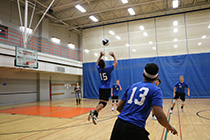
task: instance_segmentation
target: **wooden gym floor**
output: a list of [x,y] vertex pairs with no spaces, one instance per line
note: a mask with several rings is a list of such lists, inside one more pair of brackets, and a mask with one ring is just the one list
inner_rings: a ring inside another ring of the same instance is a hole
[[[92,124],[92,122],[87,121],[88,112],[98,104],[98,100],[94,99],[82,99],[82,105],[75,105],[75,99],[63,99],[59,100],[22,104],[18,105],[4,106],[0,107],[0,140],[40,140],[38,139],[47,140],[109,140],[114,123],[117,117],[118,113],[117,111],[111,111],[111,100],[108,104],[105,109],[100,112],[98,122],[96,126]],[[164,110],[170,122],[178,131],[178,136],[175,136],[169,133],[166,133],[166,131],[156,120],[152,120],[151,115],[149,117],[147,121],[146,128],[150,133],[150,140],[210,140],[210,99],[187,99],[185,105],[184,112],[181,112],[179,100],[174,109],[173,114],[169,115],[169,111],[171,104],[171,99],[164,99]]]

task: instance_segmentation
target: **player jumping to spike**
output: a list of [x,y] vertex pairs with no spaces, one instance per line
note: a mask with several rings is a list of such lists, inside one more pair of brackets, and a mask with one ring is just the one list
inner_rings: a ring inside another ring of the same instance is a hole
[[91,110],[88,116],[88,120],[90,120],[92,117],[93,124],[97,124],[98,113],[106,106],[110,96],[111,92],[111,74],[115,67],[117,66],[118,62],[113,52],[108,53],[114,58],[114,62],[113,65],[106,67],[106,64],[103,59],[101,59],[105,54],[102,52],[100,52],[100,55],[96,63],[97,69],[98,70],[101,82],[99,89],[99,104],[97,105],[95,111]]
[[180,81],[176,83],[175,87],[174,88],[173,96],[174,96],[173,104],[170,111],[170,115],[173,111],[173,109],[175,105],[178,98],[180,97],[181,101],[182,99],[182,103],[181,108],[183,113],[184,110],[183,109],[185,102],[185,88],[187,88],[188,94],[186,95],[190,96],[190,90],[187,83],[185,82],[184,81],[184,77],[182,74],[180,77]]

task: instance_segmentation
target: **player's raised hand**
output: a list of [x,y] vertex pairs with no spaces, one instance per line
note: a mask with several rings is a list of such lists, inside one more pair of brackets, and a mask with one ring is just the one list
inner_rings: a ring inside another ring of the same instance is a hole
[[167,131],[171,131],[171,133],[175,135],[175,134],[179,135],[178,134],[177,130],[173,127],[169,128],[171,129],[167,129]]
[[113,57],[115,57],[114,53],[113,52],[109,52],[109,55]]
[[101,51],[100,54],[101,57],[106,55],[105,54],[105,53]]

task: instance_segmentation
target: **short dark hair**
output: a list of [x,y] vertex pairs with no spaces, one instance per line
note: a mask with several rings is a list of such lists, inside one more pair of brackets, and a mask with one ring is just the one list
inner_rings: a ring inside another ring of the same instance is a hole
[[103,69],[105,67],[105,63],[103,59],[100,59],[99,63],[98,64],[101,69]]
[[161,80],[159,78],[155,79],[159,81],[159,83],[161,83]]
[[[155,75],[159,72],[159,68],[157,64],[153,63],[148,63],[147,65],[146,63],[145,70],[146,72],[151,75]],[[148,77],[144,74],[145,81],[146,80],[151,82],[157,79],[157,77],[153,79],[152,79]]]

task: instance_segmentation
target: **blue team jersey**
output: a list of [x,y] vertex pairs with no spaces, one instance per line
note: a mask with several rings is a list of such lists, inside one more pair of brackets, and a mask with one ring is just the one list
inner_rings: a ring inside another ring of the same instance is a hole
[[176,83],[175,87],[177,87],[176,90],[176,92],[180,93],[184,93],[185,95],[185,88],[188,88],[188,84],[185,82],[181,83],[180,81]]
[[100,76],[101,83],[100,88],[105,89],[110,89],[111,87],[111,72],[113,71],[114,67],[114,65],[112,65],[103,69],[101,69],[97,64],[97,68]]
[[115,84],[112,86],[113,90],[113,96],[119,96],[120,86]]
[[151,111],[153,105],[154,106],[158,106],[162,107],[163,101],[162,93],[160,89],[154,84],[149,82],[143,81],[142,82],[136,83],[131,86],[127,88],[122,98],[122,100],[125,100],[126,102],[125,106],[124,106],[122,111],[118,117],[123,120],[130,123],[138,126],[144,129],[146,121]]

